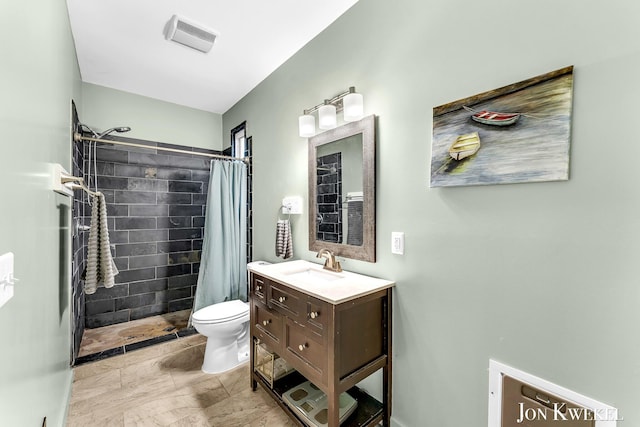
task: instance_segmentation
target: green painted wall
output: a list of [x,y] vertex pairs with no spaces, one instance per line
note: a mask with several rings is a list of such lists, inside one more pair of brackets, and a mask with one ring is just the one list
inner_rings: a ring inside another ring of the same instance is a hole
[[113,89],[87,83],[82,83],[82,91],[84,110],[80,118],[82,122],[99,132],[118,126],[130,126],[133,130],[121,136],[153,141],[218,150],[222,150],[222,116],[220,115]]
[[[297,134],[297,118],[303,110],[354,85],[365,97],[365,113],[378,115],[377,174],[377,264],[345,260],[343,268],[396,280],[394,311],[394,424],[399,426],[486,427],[489,357],[619,408],[627,426],[640,425],[640,290],[636,259],[640,253],[640,194],[638,190],[640,145],[636,140],[640,66],[640,3],[630,0],[599,2],[541,0],[536,2],[439,0],[362,0],[264,81],[223,116],[224,135],[244,119],[253,138],[255,259],[274,260],[274,225],[283,195],[307,195],[307,145]],[[570,180],[565,182],[433,189],[428,188],[432,107],[567,66],[575,65]],[[295,257],[312,260],[314,254],[307,250],[307,214],[293,219]],[[406,232],[406,255],[390,254],[390,232]]]
[[50,191],[50,163],[61,163],[68,171],[70,167],[70,99],[79,100],[81,87],[65,1],[36,0],[28,2],[0,0],[0,38],[2,42],[2,64],[0,68],[0,125],[2,136],[0,144],[0,255],[10,251],[15,254],[15,276],[21,280],[15,286],[15,296],[0,309],[0,426],[40,426],[45,415],[49,426],[63,426],[73,376],[69,367],[70,345],[70,237],[69,233],[70,199]]

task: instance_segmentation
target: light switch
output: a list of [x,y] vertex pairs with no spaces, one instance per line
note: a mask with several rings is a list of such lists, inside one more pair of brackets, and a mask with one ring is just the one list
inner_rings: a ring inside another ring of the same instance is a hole
[[396,254],[403,255],[404,253],[404,232],[392,232],[391,237],[391,250],[392,254]]
[[14,271],[14,254],[10,252],[0,256],[0,307],[4,305],[7,301],[13,297],[13,285],[16,280],[13,275]]

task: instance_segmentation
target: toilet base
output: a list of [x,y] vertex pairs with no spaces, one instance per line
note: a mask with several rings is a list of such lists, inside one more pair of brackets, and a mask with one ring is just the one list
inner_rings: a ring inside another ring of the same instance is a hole
[[249,352],[249,346],[247,342],[247,345],[240,347],[238,353],[238,357],[239,363],[242,363],[249,360],[250,355]]
[[246,339],[242,339],[241,342],[235,341],[229,345],[222,347],[214,340],[208,339],[206,345],[203,365],[201,369],[204,373],[211,374],[219,374],[230,370],[249,360],[249,352],[248,335],[244,335]]

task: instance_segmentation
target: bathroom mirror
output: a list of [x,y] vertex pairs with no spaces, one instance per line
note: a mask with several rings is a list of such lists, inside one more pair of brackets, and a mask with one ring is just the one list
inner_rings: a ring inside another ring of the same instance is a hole
[[309,249],[316,252],[325,247],[338,256],[371,262],[375,262],[375,116],[371,115],[356,122],[352,122],[324,132],[309,139]]

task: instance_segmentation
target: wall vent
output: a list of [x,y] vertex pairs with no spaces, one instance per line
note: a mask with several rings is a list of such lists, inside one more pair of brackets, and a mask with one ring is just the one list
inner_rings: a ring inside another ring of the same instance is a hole
[[565,427],[615,427],[622,418],[617,409],[537,377],[490,359],[489,380],[489,412],[488,427],[520,427],[525,426],[546,427],[550,426]]
[[177,15],[174,15],[167,24],[165,28],[165,38],[181,44],[204,53],[209,52],[219,34],[216,32],[199,24],[195,23]]

